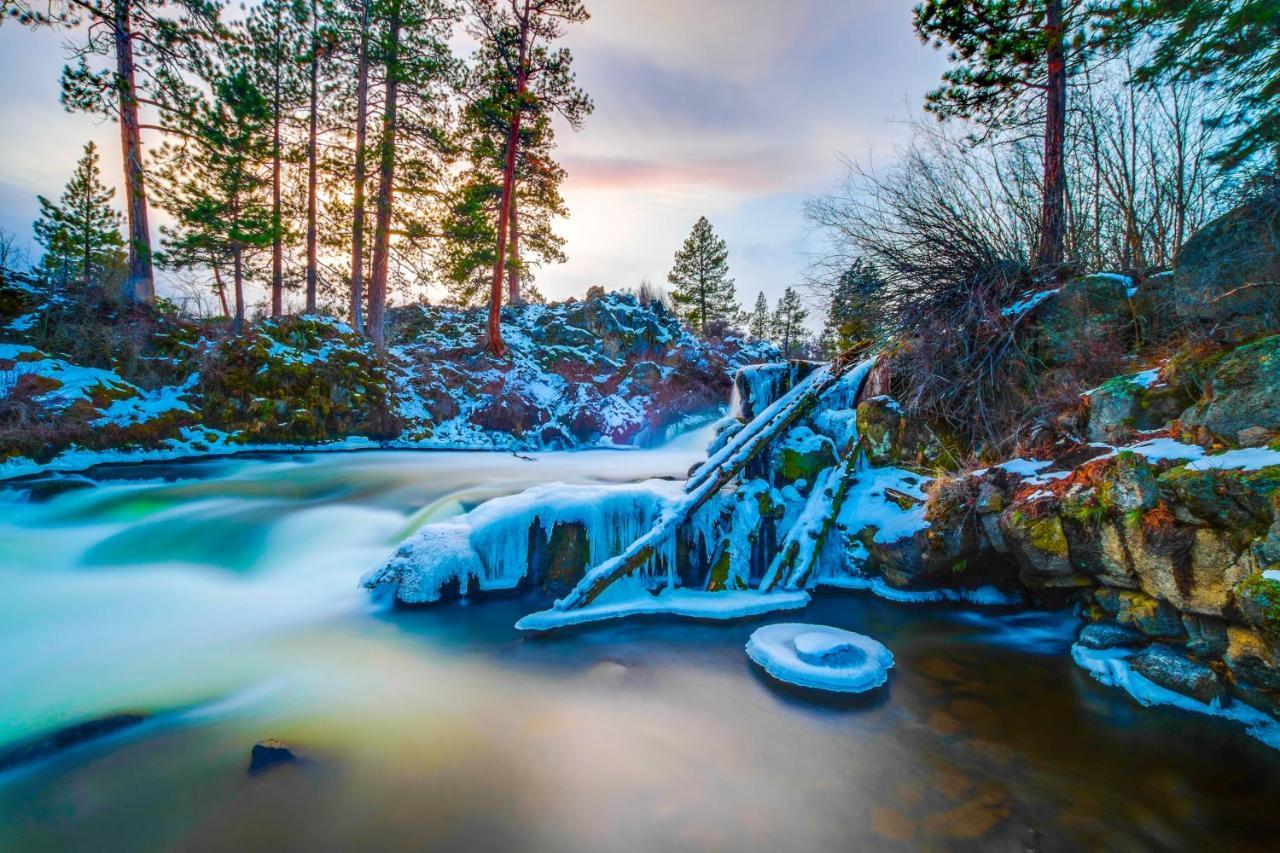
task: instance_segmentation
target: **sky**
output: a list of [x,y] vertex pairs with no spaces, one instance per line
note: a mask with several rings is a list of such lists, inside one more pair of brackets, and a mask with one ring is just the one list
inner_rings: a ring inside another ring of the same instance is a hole
[[[884,164],[907,136],[903,121],[919,113],[924,93],[936,83],[945,65],[941,54],[918,43],[911,29],[911,0],[585,0],[592,20],[572,28],[565,41],[574,53],[578,80],[597,105],[581,132],[561,128],[559,155],[569,175],[564,190],[571,216],[559,225],[567,241],[568,263],[538,271],[538,287],[551,299],[583,294],[589,285],[631,289],[643,279],[664,284],[674,253],[698,217],[705,214],[727,243],[739,299],[748,309],[762,290],[773,303],[787,286],[800,283],[820,239],[808,231],[801,211],[804,199],[834,186],[842,175],[841,156]],[[0,226],[30,247],[30,226],[37,213],[36,193],[57,198],[86,139],[98,142],[108,182],[120,187],[118,128],[89,116],[67,114],[58,102],[58,76],[64,61],[60,34],[24,30],[8,22],[0,27],[0,78],[7,81],[0,103]]]

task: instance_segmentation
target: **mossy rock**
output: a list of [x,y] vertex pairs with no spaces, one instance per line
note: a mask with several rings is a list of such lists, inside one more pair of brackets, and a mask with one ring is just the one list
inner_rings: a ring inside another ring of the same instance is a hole
[[1274,500],[1280,489],[1280,464],[1252,471],[1241,470],[1195,469],[1183,466],[1165,472],[1158,477],[1159,489],[1175,507],[1176,514],[1187,523],[1209,524],[1224,529],[1248,531],[1256,535],[1263,535],[1275,517]]
[[804,481],[811,488],[819,473],[837,463],[834,445],[828,438],[818,435],[807,427],[801,426],[792,429],[774,454],[774,483],[780,486]]
[[1185,410],[1179,419],[1186,429],[1203,429],[1227,443],[1238,443],[1242,431],[1253,429],[1280,430],[1280,335],[1274,335],[1239,347],[1217,358],[1207,370],[1203,400]]
[[1280,650],[1280,581],[1270,580],[1260,572],[1249,577],[1237,590],[1238,605],[1246,623],[1259,632],[1273,649]]

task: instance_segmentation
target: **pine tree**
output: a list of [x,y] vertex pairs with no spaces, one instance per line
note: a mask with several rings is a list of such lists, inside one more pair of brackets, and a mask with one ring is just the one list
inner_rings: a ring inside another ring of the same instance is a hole
[[867,342],[875,337],[880,326],[877,305],[883,294],[884,281],[875,266],[858,258],[845,272],[840,275],[831,291],[823,340],[834,352],[839,353],[857,344]]
[[716,321],[731,323],[737,319],[740,308],[736,299],[734,280],[729,278],[728,253],[726,242],[717,236],[707,218],[703,216],[695,223],[689,236],[675,255],[673,268],[668,275],[668,281],[673,287],[671,297],[678,314],[697,332],[701,333]]
[[754,308],[747,318],[748,333],[753,340],[762,341],[769,340],[772,320],[767,300],[764,293],[760,291]]
[[235,303],[234,319],[238,331],[245,320],[244,285],[247,259],[274,244],[279,226],[271,204],[272,108],[269,98],[258,89],[249,73],[242,68],[213,81],[213,99],[201,99],[184,122],[184,143],[162,145],[157,172],[161,203],[175,218],[175,227],[162,229],[166,247],[162,260],[173,267],[210,264],[218,280],[223,259],[231,266]]
[[1152,32],[1158,40],[1151,60],[1138,71],[1137,80],[1146,84],[1164,78],[1189,78],[1205,81],[1218,91],[1221,110],[1215,122],[1236,132],[1216,157],[1226,167],[1237,167],[1259,154],[1270,154],[1275,168],[1280,169],[1280,37],[1280,5],[1274,0],[1118,0],[1110,11],[1109,29],[1121,37],[1122,47]]
[[40,266],[47,276],[62,282],[79,281],[86,287],[95,281],[101,282],[106,271],[118,267],[123,259],[123,241],[119,229],[123,217],[110,205],[115,190],[102,184],[97,148],[93,142],[88,142],[70,180],[64,190],[59,203],[54,203],[42,196],[37,197],[41,209],[40,218],[33,224],[36,241],[45,249]]
[[462,113],[461,145],[467,152],[468,166],[449,196],[437,266],[457,303],[469,306],[487,297],[496,256],[497,222],[501,207],[506,153],[513,115],[520,114],[520,126],[509,220],[506,266],[507,302],[516,304],[523,300],[522,285],[531,280],[531,270],[545,263],[564,263],[563,238],[552,229],[554,219],[568,215],[561,191],[565,170],[554,158],[555,134],[552,119],[558,115],[577,130],[593,108],[589,99],[573,82],[568,51],[550,51],[536,44],[528,62],[527,89],[522,107],[516,101],[516,77],[509,65],[509,56],[518,53],[518,45],[503,43],[519,37],[515,26],[488,31],[481,25],[474,34],[480,39],[465,86],[469,98]]
[[952,67],[943,74],[944,85],[927,96],[926,108],[943,118],[956,117],[973,120],[991,131],[1031,124],[1043,124],[1043,164],[1041,217],[1037,264],[1041,270],[1051,270],[1063,263],[1067,222],[1065,158],[1068,78],[1083,69],[1087,28],[1096,12],[1091,0],[926,0],[915,8],[914,26],[921,40],[939,47],[949,44]]
[[284,181],[289,142],[287,135],[291,118],[305,106],[308,93],[306,69],[299,57],[306,57],[311,48],[308,7],[300,0],[260,0],[250,11],[243,23],[243,49],[238,59],[251,75],[256,86],[266,99],[271,117],[271,205],[274,235],[271,248],[271,275],[270,280],[271,316],[280,316],[283,311],[285,244],[294,241],[294,231],[287,226],[292,217],[286,212],[282,187]]
[[809,312],[804,308],[798,293],[792,287],[787,287],[773,314],[772,323],[774,338],[785,357],[793,357],[804,335],[803,324]]
[[[85,26],[79,37],[68,41],[67,48],[71,63],[62,72],[62,101],[68,110],[86,112],[119,122],[120,128],[128,238],[128,278],[121,294],[126,301],[153,303],[155,298],[144,166],[142,130],[170,128],[173,115],[182,113],[191,99],[191,89],[183,80],[182,73],[204,67],[205,45],[223,34],[217,19],[221,5],[211,0],[48,0],[36,4],[27,0],[9,0],[5,7],[27,25],[65,28]],[[138,106],[145,101],[158,109],[161,126],[143,124]]]
[[[498,90],[497,115],[505,114],[507,136],[503,149],[502,179],[496,226],[496,248],[490,287],[487,333],[488,349],[497,357],[507,350],[501,336],[500,317],[504,278],[508,273],[509,241],[512,221],[516,222],[518,175],[524,120],[529,116],[531,128],[536,127],[538,117],[557,112],[575,126],[590,109],[590,103],[573,83],[570,52],[565,48],[552,49],[552,44],[563,36],[565,25],[583,22],[590,18],[580,0],[472,0],[473,33],[498,61],[499,82],[504,81]],[[508,282],[518,302],[519,260],[511,267],[516,271]],[[541,135],[550,132],[548,124]]]
[[447,167],[440,157],[448,147],[448,99],[457,66],[447,44],[457,18],[458,8],[446,0],[374,0],[369,10],[371,22],[370,62],[377,65],[383,77],[382,112],[376,149],[377,181],[372,253],[367,298],[367,330],[374,343],[380,348],[385,345],[384,314],[387,302],[393,227],[408,246],[421,239],[426,228],[411,219],[415,212],[413,205],[397,201],[397,191],[408,199],[436,197]]

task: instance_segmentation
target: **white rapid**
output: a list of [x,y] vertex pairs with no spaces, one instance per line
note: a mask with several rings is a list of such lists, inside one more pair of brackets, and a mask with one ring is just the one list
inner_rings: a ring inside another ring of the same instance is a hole
[[254,645],[323,622],[371,618],[373,606],[356,581],[387,558],[400,541],[423,524],[449,518],[484,501],[547,482],[622,483],[657,477],[681,478],[702,455],[706,432],[657,450],[534,454],[377,452],[320,454],[121,467],[67,490],[76,479],[0,484],[0,659],[0,745],[65,724],[130,707],[171,707],[204,702],[258,683],[266,674]]

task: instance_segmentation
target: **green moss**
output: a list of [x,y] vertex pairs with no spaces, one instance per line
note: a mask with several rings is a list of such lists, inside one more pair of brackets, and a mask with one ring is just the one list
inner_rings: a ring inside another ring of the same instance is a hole
[[1032,546],[1043,552],[1062,557],[1068,556],[1068,543],[1059,518],[1055,516],[1048,516],[1044,518],[1031,520],[1027,525],[1028,540]]
[[710,569],[707,587],[708,592],[722,591],[728,588],[730,568],[732,557],[727,540],[721,543],[718,557]]
[[1236,592],[1240,607],[1248,623],[1257,630],[1273,645],[1280,645],[1280,582],[1267,579],[1260,572],[1253,575],[1243,582]]

